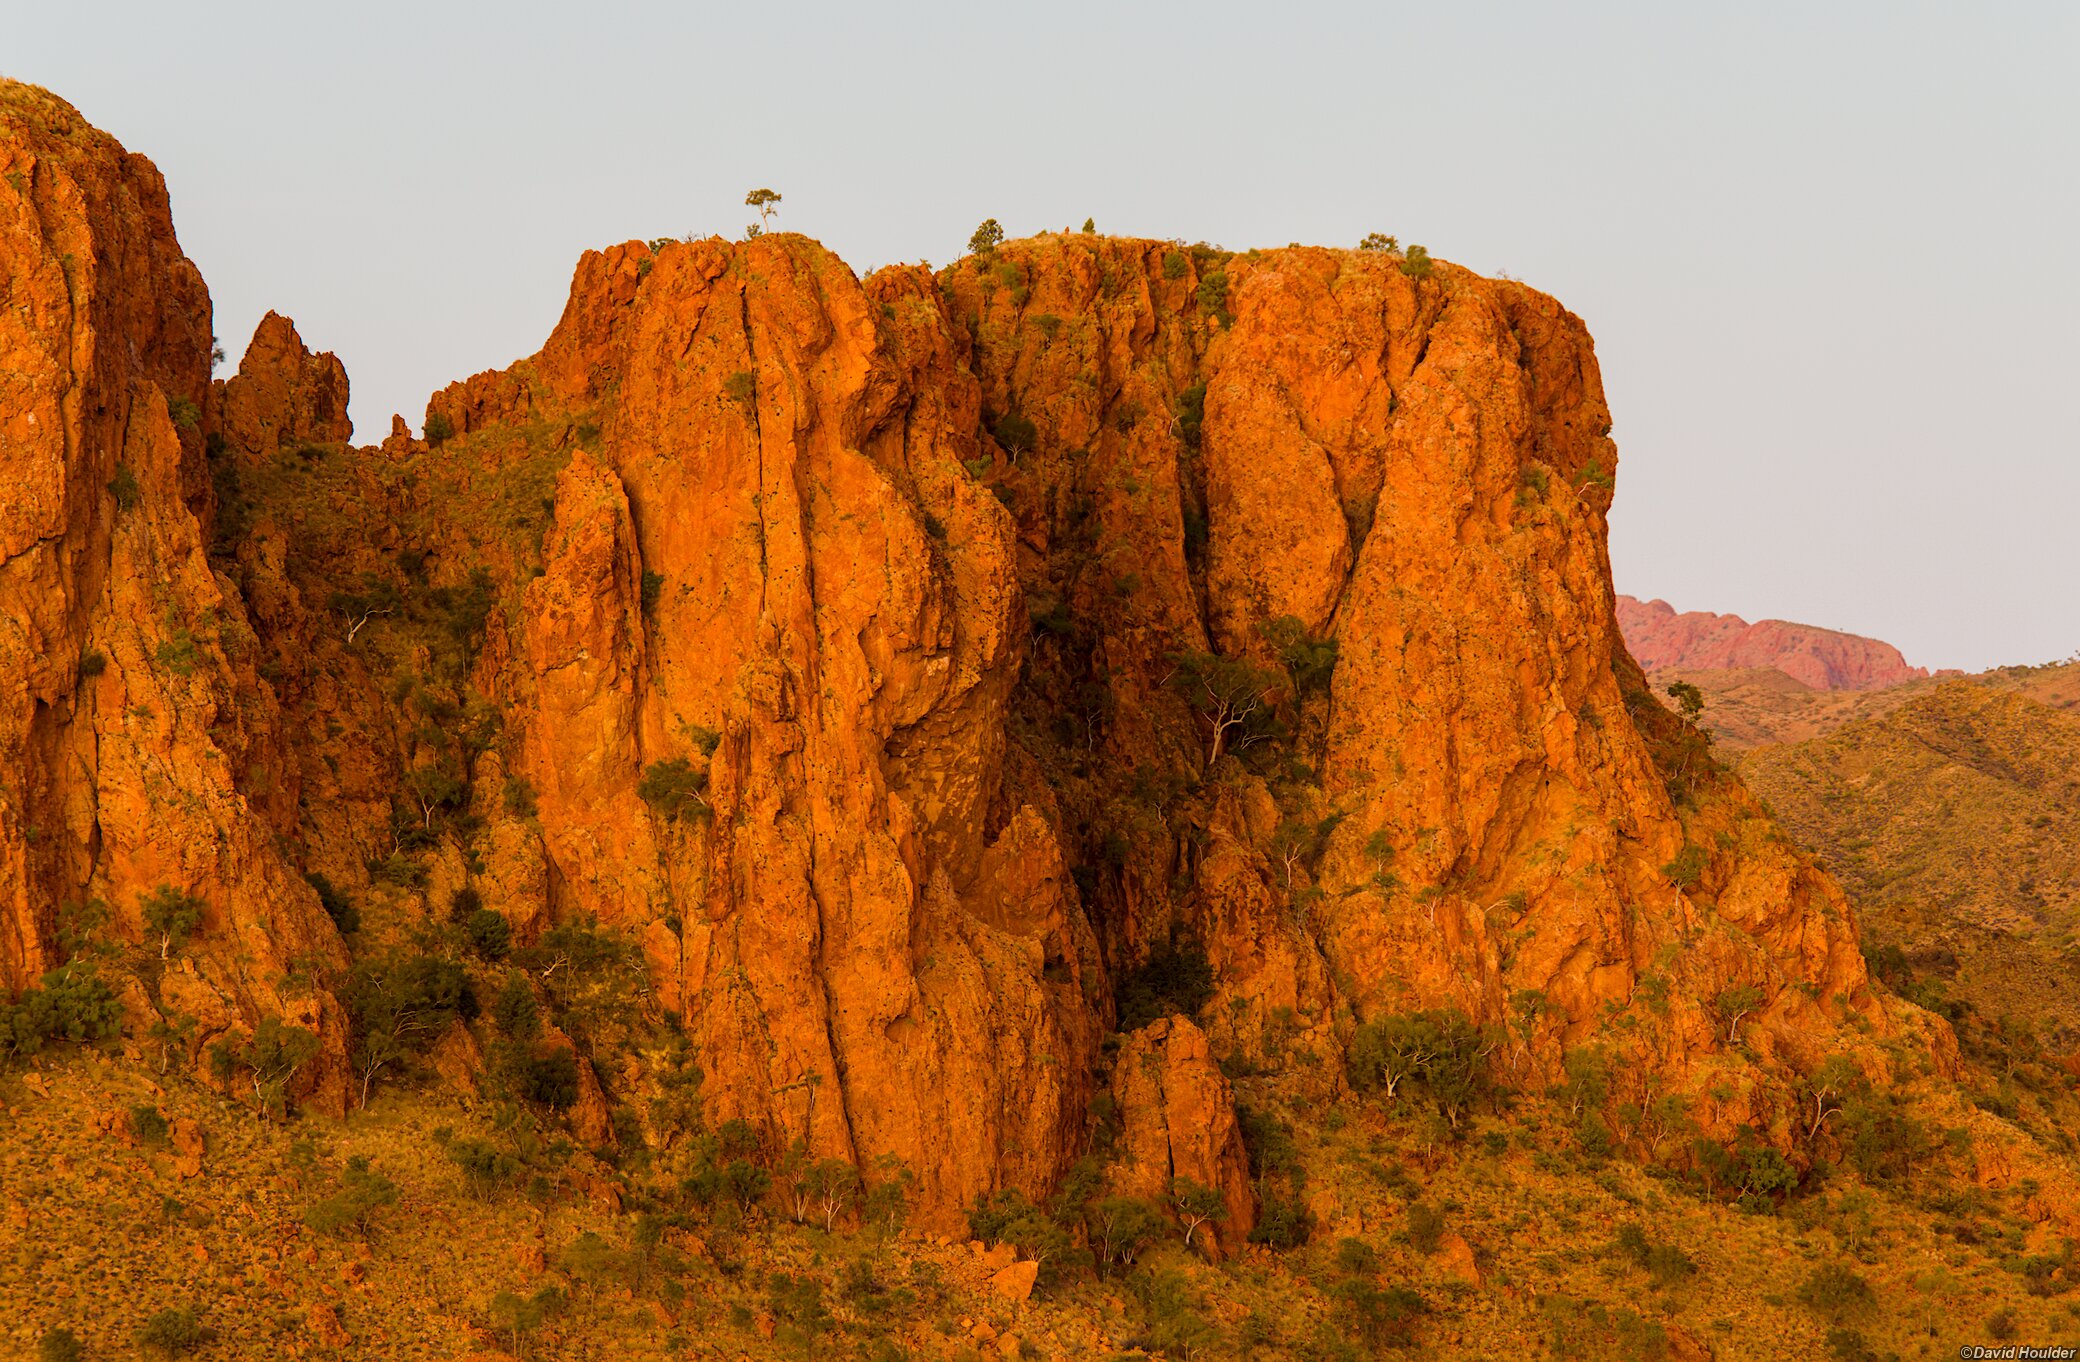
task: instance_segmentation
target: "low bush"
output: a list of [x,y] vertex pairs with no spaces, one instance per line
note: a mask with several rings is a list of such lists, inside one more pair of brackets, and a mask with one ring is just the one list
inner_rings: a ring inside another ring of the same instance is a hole
[[1797,1299],[1815,1313],[1833,1323],[1865,1313],[1875,1304],[1875,1294],[1867,1281],[1847,1266],[1827,1262],[1815,1268],[1800,1286]]
[[393,1182],[373,1169],[366,1155],[355,1155],[349,1159],[342,1173],[338,1191],[306,1208],[304,1223],[316,1232],[334,1235],[365,1233],[371,1226],[375,1213],[399,1200],[399,1190]]
[[45,1332],[39,1339],[37,1355],[39,1362],[84,1362],[86,1355],[84,1346],[71,1330],[63,1328],[54,1328]]
[[518,1066],[519,1087],[523,1096],[529,1101],[553,1110],[566,1110],[576,1103],[579,1093],[579,1079],[575,1054],[566,1049],[557,1048],[544,1055],[523,1057]]
[[190,1307],[164,1309],[150,1316],[139,1330],[137,1337],[143,1347],[162,1356],[180,1356],[195,1352],[215,1337],[214,1332],[201,1324],[198,1310]]
[[121,1026],[122,1010],[111,989],[98,977],[90,963],[75,961],[46,974],[39,985],[25,990],[11,1003],[0,1002],[0,1061],[37,1051],[55,1042],[91,1043],[115,1036]]
[[1173,939],[1151,954],[1143,964],[1125,972],[1118,987],[1118,1030],[1129,1033],[1155,1020],[1172,1015],[1196,1016],[1214,993],[1213,972],[1203,947],[1190,940]]
[[127,512],[135,508],[141,500],[141,487],[134,473],[127,465],[118,464],[106,486],[115,501],[119,511]]
[[499,912],[487,908],[474,911],[462,925],[464,935],[472,952],[481,958],[490,961],[502,960],[510,950],[511,930],[507,919]]

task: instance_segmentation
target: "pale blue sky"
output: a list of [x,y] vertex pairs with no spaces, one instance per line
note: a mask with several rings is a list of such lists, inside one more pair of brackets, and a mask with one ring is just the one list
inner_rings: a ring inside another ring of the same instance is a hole
[[1381,229],[1481,271],[1505,270],[1559,296],[1596,334],[1623,458],[1612,530],[1618,588],[1690,607],[1790,618],[1884,636],[1922,664],[1975,667],[2062,657],[2080,649],[2080,446],[2071,409],[2080,374],[2080,6],[2064,3],[1459,4],[839,5],[137,3],[0,3],[0,72],[51,87],[167,174],[182,242],[208,278],[233,362],[268,306],[348,363],[359,437],[380,439],[394,410],[416,424],[434,387],[534,351],[555,321],[578,252],[631,237],[741,231],[754,184],[785,193],[780,225],[818,235],[862,271],[895,260],[952,258],[984,215],[1016,234],[1095,219],[1104,230],[1248,245],[1352,242]]

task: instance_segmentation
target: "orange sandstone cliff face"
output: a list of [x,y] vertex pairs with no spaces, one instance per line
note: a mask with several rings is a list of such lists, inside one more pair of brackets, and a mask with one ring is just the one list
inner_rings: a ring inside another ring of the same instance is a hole
[[[1558,1081],[1565,1049],[1597,1039],[1619,1047],[1624,1101],[1713,1089],[1701,1123],[1783,1140],[1796,1077],[1828,1053],[1925,1023],[1868,983],[1847,904],[1651,697],[1617,630],[1604,540],[1616,456],[1588,334],[1551,298],[1445,264],[1412,278],[1395,255],[1298,248],[1245,255],[1094,236],[1037,237],[933,273],[901,266],[863,280],[804,237],[621,245],[581,260],[563,318],[538,356],[435,394],[436,449],[397,428],[381,449],[345,449],[345,373],[271,314],[233,380],[207,388],[208,296],[174,245],[157,176],[102,138],[85,151],[43,127],[71,111],[12,92],[5,152],[26,182],[6,243],[24,300],[5,316],[7,468],[7,638],[4,967],[17,986],[50,965],[57,902],[96,893],[125,925],[143,887],[183,884],[212,904],[199,949],[134,1010],[192,1010],[210,1035],[286,1013],[327,1036],[327,1091],[338,1089],[340,940],[297,871],[318,872],[368,903],[366,936],[406,937],[468,887],[526,943],[567,922],[603,922],[639,947],[645,1000],[699,1056],[703,1115],[861,1165],[900,1157],[938,1215],[997,1187],[1042,1194],[1088,1146],[1100,1091],[1120,1105],[1120,1184],[1156,1193],[1180,1176],[1221,1190],[1232,1236],[1255,1214],[1226,1077],[1312,1051],[1326,1096],[1354,1025],[1387,1012],[1450,1007],[1497,1029],[1496,1074],[1529,1089]],[[1203,954],[1212,978],[1197,1020],[1145,1017],[1125,1003],[1164,961]],[[1191,680],[1211,655],[1262,666],[1251,720],[1217,736]],[[597,1052],[581,1067],[591,1139],[613,1139],[603,1105],[637,1106],[656,1075]],[[469,623],[447,645],[383,603],[413,590]],[[1741,1049],[1717,1000],[1755,990]],[[105,489],[122,462],[143,488],[128,512]]]
[[7,691],[0,729],[0,980],[18,989],[61,962],[61,915],[105,909],[118,936],[143,943],[140,898],[161,883],[192,891],[205,902],[200,946],[128,998],[134,1017],[177,1011],[192,1020],[190,1051],[265,1014],[290,1018],[319,1034],[335,1062],[345,1048],[336,1012],[324,992],[295,985],[290,975],[345,963],[336,931],[276,841],[296,823],[296,788],[285,782],[287,739],[237,590],[213,574],[202,547],[211,494],[201,452],[212,342],[208,292],[175,241],[163,182],[150,164],[86,125],[69,106],[27,86],[0,84],[0,274],[8,293],[0,325],[0,670]]

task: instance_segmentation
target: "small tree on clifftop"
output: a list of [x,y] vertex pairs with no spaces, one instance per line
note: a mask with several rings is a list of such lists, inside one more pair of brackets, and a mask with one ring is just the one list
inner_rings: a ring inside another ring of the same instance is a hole
[[782,200],[781,194],[768,188],[758,188],[748,193],[745,202],[746,206],[752,206],[759,212],[762,225],[767,222]]
[[983,220],[971,236],[969,244],[971,252],[978,254],[985,254],[994,250],[1005,238],[1004,230],[994,217]]

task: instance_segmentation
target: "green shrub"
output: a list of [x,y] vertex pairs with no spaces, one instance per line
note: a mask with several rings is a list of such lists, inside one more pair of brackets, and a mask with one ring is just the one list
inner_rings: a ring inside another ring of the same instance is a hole
[[1249,1237],[1251,1242],[1263,1244],[1277,1250],[1292,1250],[1305,1245],[1311,1237],[1315,1220],[1304,1203],[1297,1197],[1278,1192],[1269,1192],[1261,1196],[1259,1218]]
[[127,465],[118,463],[107,486],[120,511],[128,512],[138,505],[141,498],[141,487],[135,475]]
[[1541,1301],[1549,1328],[1552,1355],[1568,1362],[1667,1362],[1671,1355],[1671,1343],[1665,1326],[1628,1308],[1580,1302],[1556,1294]]
[[407,889],[422,888],[427,883],[430,873],[425,865],[400,852],[394,852],[386,858],[368,860],[366,868],[372,879]]
[[994,217],[984,220],[971,235],[969,246],[971,253],[981,255],[993,252],[1005,238],[1005,231]]
[[129,1115],[132,1131],[141,1142],[149,1146],[162,1147],[168,1144],[170,1139],[170,1127],[166,1118],[155,1106],[148,1104],[138,1104],[131,1108]]
[[1908,1178],[1917,1163],[1933,1155],[1941,1146],[1941,1141],[1892,1094],[1866,1091],[1845,1102],[1836,1131],[1848,1163],[1867,1180],[1880,1184]]
[[1241,750],[1257,742],[1274,739],[1284,733],[1274,703],[1287,678],[1245,657],[1225,657],[1214,653],[1184,652],[1169,656],[1174,668],[1168,682],[1211,729],[1207,763],[1209,770],[1225,752]]
[[1037,428],[1032,421],[1016,411],[1011,411],[999,416],[991,425],[991,433],[996,442],[1014,458],[1033,449],[1037,440]]
[[1336,1257],[1337,1268],[1345,1274],[1367,1276],[1377,1273],[1379,1266],[1378,1252],[1362,1238],[1346,1237],[1339,1240]]
[[348,1161],[341,1175],[339,1190],[307,1208],[303,1218],[306,1225],[321,1234],[342,1235],[350,1232],[363,1233],[370,1229],[375,1213],[399,1200],[399,1191],[395,1184],[372,1168],[366,1155],[354,1155]]
[[200,421],[200,410],[193,401],[183,396],[174,396],[169,399],[169,413],[176,427],[183,430],[192,430],[198,428]]
[[676,757],[652,763],[645,769],[637,787],[637,795],[658,816],[669,822],[676,822],[684,818],[705,816],[710,810],[704,795],[708,780],[708,772],[694,768],[688,758]]
[[1223,1342],[1221,1329],[1207,1316],[1204,1299],[1183,1273],[1169,1269],[1143,1269],[1128,1283],[1140,1318],[1140,1332],[1128,1343],[1165,1358],[1188,1359],[1210,1356]]
[[489,1301],[489,1314],[495,1325],[507,1332],[515,1354],[524,1356],[522,1338],[536,1331],[548,1319],[560,1314],[567,1303],[564,1291],[556,1286],[546,1286],[526,1298],[509,1291],[500,1291]]
[[483,907],[481,892],[471,885],[464,884],[452,892],[449,905],[449,921],[460,925],[465,922]]
[[483,1196],[515,1180],[522,1169],[518,1159],[493,1145],[476,1139],[462,1138],[445,1141],[443,1153],[461,1170],[474,1193]]
[[1829,1331],[1826,1337],[1830,1357],[1836,1362],[1880,1362],[1879,1356],[1870,1346],[1865,1336],[1858,1330],[1847,1328],[1834,1328]]
[[350,1059],[362,1080],[362,1105],[376,1077],[408,1054],[418,1052],[435,1042],[456,1019],[473,1019],[479,1008],[466,973],[460,963],[434,956],[392,953],[357,962],[340,994],[351,1023]]
[[1798,1299],[1817,1314],[1834,1322],[1865,1313],[1875,1304],[1875,1296],[1868,1282],[1848,1267],[1835,1263],[1827,1263],[1814,1268],[1799,1288]]
[[1173,939],[1154,951],[1143,964],[1125,972],[1117,990],[1118,1030],[1132,1032],[1160,1018],[1172,1015],[1196,1016],[1214,994],[1213,971],[1203,948],[1196,941]]
[[280,1118],[287,1115],[287,1094],[296,1074],[317,1057],[320,1046],[315,1032],[286,1022],[275,1016],[264,1016],[250,1036],[238,1041],[227,1035],[212,1043],[208,1050],[212,1074],[229,1087],[243,1073],[264,1117]]
[[723,382],[723,394],[730,400],[738,404],[748,418],[755,412],[756,378],[750,371],[734,371]]
[[1424,1201],[1418,1200],[1410,1203],[1406,1213],[1406,1234],[1408,1241],[1417,1251],[1427,1255],[1437,1252],[1446,1228],[1442,1211]]
[[1189,257],[1181,251],[1172,250],[1165,253],[1162,264],[1162,275],[1167,280],[1182,279],[1188,272],[1190,266]]
[[426,416],[424,424],[424,433],[427,444],[438,447],[454,436],[455,431],[451,419],[443,413],[433,412]]
[[506,918],[494,909],[478,909],[463,923],[463,930],[471,950],[484,960],[495,961],[503,959],[510,948],[511,930]]
[[1338,657],[1338,644],[1334,638],[1315,639],[1297,616],[1286,615],[1259,624],[1259,633],[1273,649],[1291,677],[1296,690],[1303,693],[1327,693]]
[[533,1038],[539,1030],[538,1006],[533,991],[524,974],[516,971],[509,974],[493,1006],[493,1019],[503,1033],[517,1040],[525,1041]]
[[89,680],[98,677],[105,672],[108,660],[105,654],[97,650],[89,649],[82,654],[78,667],[78,676],[83,680]]
[[1711,860],[1710,851],[1701,845],[1691,843],[1684,846],[1674,859],[1663,867],[1663,873],[1679,887],[1687,891],[1694,891],[1700,887]]
[[1335,1292],[1344,1305],[1344,1326],[1354,1337],[1373,1347],[1407,1348],[1415,1342],[1418,1322],[1428,1311],[1428,1304],[1420,1294],[1403,1287],[1382,1288],[1363,1278],[1340,1283]]
[[1046,1211],[1033,1206],[1019,1191],[1008,1189],[986,1196],[979,1195],[969,1208],[968,1219],[971,1236],[992,1243],[1016,1244],[1024,1257],[1038,1262],[1041,1283],[1057,1282],[1067,1270],[1089,1263],[1090,1254],[1077,1246],[1070,1230]]
[[1400,266],[1403,273],[1412,278],[1421,279],[1429,277],[1433,271],[1433,263],[1426,249],[1418,244],[1406,247]]
[[552,1110],[566,1110],[576,1103],[579,1093],[579,1081],[576,1057],[570,1050],[558,1047],[540,1056],[526,1056],[520,1061],[518,1077],[521,1093],[528,1100]]
[[335,887],[325,874],[307,871],[305,878],[317,895],[321,905],[342,935],[351,935],[359,931],[360,921],[357,907],[347,895]]
[[537,812],[536,793],[530,781],[520,776],[510,776],[505,782],[502,793],[503,807],[508,814],[517,818],[533,818]]
[[39,1339],[37,1356],[40,1362],[84,1362],[86,1355],[84,1346],[71,1330],[63,1328],[54,1328],[45,1332]]
[[662,573],[646,568],[641,576],[640,591],[640,610],[646,616],[654,616],[661,599],[665,578]]
[[1397,237],[1376,232],[1370,232],[1362,239],[1359,247],[1360,251],[1377,252],[1391,252],[1397,250],[1399,245]]
[[1097,1200],[1086,1208],[1084,1216],[1090,1247],[1106,1267],[1130,1267],[1147,1248],[1167,1236],[1170,1226],[1160,1209],[1146,1199],[1126,1196],[1109,1196]]
[[1658,1286],[1671,1287],[1693,1276],[1697,1268],[1694,1261],[1676,1245],[1654,1243],[1639,1224],[1631,1223],[1620,1227],[1614,1245],[1619,1254],[1633,1261],[1635,1265],[1649,1272]]
[[1202,378],[1181,390],[1178,395],[1173,409],[1180,437],[1187,448],[1194,450],[1201,448],[1207,385]]
[[35,1052],[52,1042],[88,1043],[114,1037],[121,1027],[122,1009],[109,986],[99,979],[90,963],[76,960],[46,974],[39,985],[25,990],[12,1002],[0,1002],[0,1060]]
[[180,626],[171,626],[168,636],[157,645],[154,655],[157,662],[163,667],[177,675],[185,677],[193,674],[201,656],[199,642],[191,630]]
[[214,1332],[201,1325],[197,1310],[190,1308],[166,1308],[149,1317],[136,1335],[141,1345],[162,1355],[173,1356],[192,1353],[214,1339]]
[[1412,1079],[1425,1087],[1440,1111],[1455,1129],[1467,1110],[1489,1088],[1485,1059],[1494,1046],[1491,1036],[1458,1012],[1440,1009],[1408,1014],[1391,1014],[1362,1024],[1354,1034],[1346,1058],[1351,1080],[1361,1091],[1383,1089],[1390,1099],[1398,1095],[1401,1084]]

